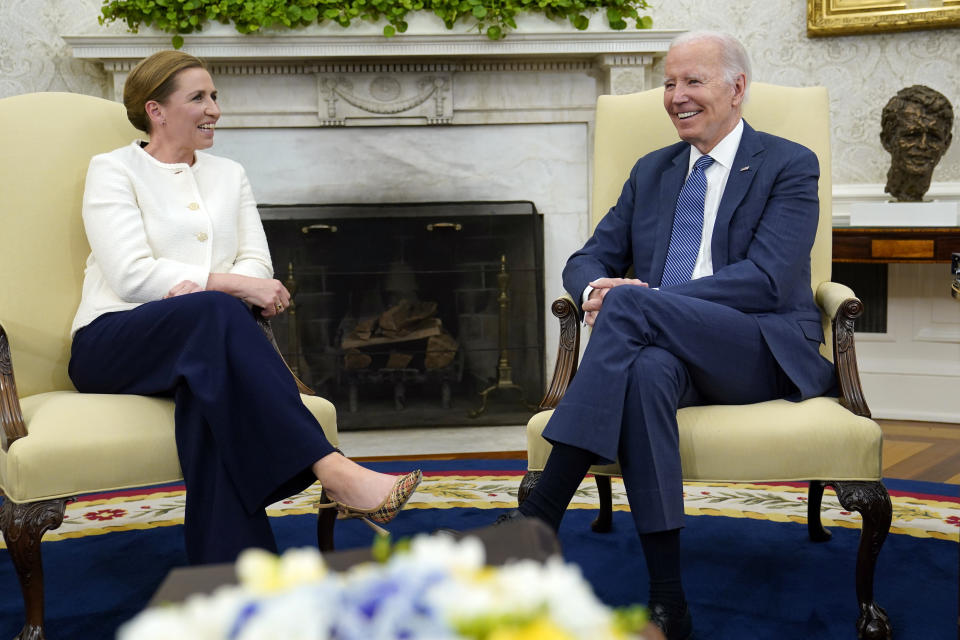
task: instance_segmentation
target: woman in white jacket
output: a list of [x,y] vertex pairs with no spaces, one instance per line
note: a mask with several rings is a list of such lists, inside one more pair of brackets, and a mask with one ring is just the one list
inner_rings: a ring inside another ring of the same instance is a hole
[[200,151],[211,147],[220,111],[212,78],[199,59],[179,51],[162,51],[142,61],[130,72],[123,93],[129,120],[151,138],[92,158],[87,174],[82,214],[91,252],[87,262],[81,302],[74,321],[70,376],[79,391],[174,396],[176,404],[176,440],[187,492],[185,531],[187,554],[192,563],[227,562],[248,546],[276,549],[264,507],[320,480],[343,517],[365,517],[385,523],[394,517],[420,483],[419,470],[398,478],[361,467],[336,451],[300,398],[294,379],[253,318],[248,305],[260,307],[265,318],[282,313],[290,304],[290,294],[274,276],[266,240],[246,174],[238,163]]

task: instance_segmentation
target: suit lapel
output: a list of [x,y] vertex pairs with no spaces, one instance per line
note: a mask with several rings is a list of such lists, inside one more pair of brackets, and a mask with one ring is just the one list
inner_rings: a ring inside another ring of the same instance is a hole
[[764,149],[755,130],[744,121],[744,128],[739,147],[729,174],[719,206],[715,222],[711,245],[713,267],[715,271],[728,264],[729,244],[729,226],[734,212],[745,196],[765,157]]
[[656,235],[649,271],[651,286],[660,286],[674,219],[677,200],[689,167],[690,145],[683,145],[679,153],[674,157],[672,166],[663,173],[660,180],[659,209],[657,214]]

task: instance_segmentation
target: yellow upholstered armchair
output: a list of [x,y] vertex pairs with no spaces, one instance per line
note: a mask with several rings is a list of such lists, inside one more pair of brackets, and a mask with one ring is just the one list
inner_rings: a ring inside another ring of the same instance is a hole
[[[882,432],[871,418],[861,390],[854,349],[853,326],[863,307],[850,288],[831,281],[831,169],[828,96],[824,88],[789,88],[753,82],[743,116],[756,129],[796,141],[812,149],[820,159],[820,223],[811,256],[812,289],[820,309],[827,343],[821,347],[824,356],[835,362],[841,397],[819,397],[796,403],[780,400],[743,406],[725,405],[690,407],[678,411],[680,453],[684,480],[739,482],[809,481],[808,531],[812,541],[826,541],[830,536],[819,521],[824,486],[832,486],[844,508],[862,514],[863,525],[856,567],[856,590],[860,609],[857,627],[860,638],[890,638],[891,630],[887,616],[872,598],[875,562],[891,524],[891,502],[882,481]],[[630,95],[599,97],[595,132],[592,219],[594,225],[616,201],[636,158],[676,141],[678,136],[662,105],[662,88]],[[519,496],[521,503],[535,485],[552,448],[540,434],[576,371],[581,327],[577,306],[567,296],[554,301],[551,309],[561,322],[560,346],[554,375],[539,412],[527,424],[528,470],[521,484]],[[618,465],[592,467],[600,499],[600,514],[593,524],[594,531],[609,531],[611,524],[611,476],[620,474]]]
[[[69,498],[81,494],[182,480],[174,438],[174,404],[170,398],[76,393],[67,374],[72,319],[79,302],[85,260],[90,251],[82,227],[81,202],[87,166],[91,156],[126,145],[139,134],[128,122],[122,105],[102,99],[66,93],[40,93],[0,99],[0,268],[0,461],[0,528],[18,575],[24,599],[26,622],[19,638],[44,638],[41,536],[60,525]],[[304,402],[323,425],[328,440],[337,444],[336,415],[333,405],[320,397],[303,395]],[[332,549],[333,509],[317,526],[321,545]]]

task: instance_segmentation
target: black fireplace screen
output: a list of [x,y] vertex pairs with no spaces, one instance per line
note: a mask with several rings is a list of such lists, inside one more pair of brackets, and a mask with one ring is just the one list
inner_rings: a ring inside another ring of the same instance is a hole
[[273,322],[276,337],[288,363],[305,383],[337,405],[340,430],[389,427],[523,424],[532,414],[544,389],[543,254],[542,217],[531,202],[463,202],[370,205],[260,206],[278,280],[286,281],[294,296],[291,310]]

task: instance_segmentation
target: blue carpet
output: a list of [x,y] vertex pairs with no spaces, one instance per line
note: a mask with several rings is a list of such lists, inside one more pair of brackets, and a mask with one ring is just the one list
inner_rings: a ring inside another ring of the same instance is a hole
[[[816,544],[808,541],[805,525],[713,516],[688,517],[683,536],[685,587],[694,617],[696,636],[699,640],[756,639],[798,640],[855,638],[856,605],[854,567],[859,531],[835,526],[831,542]],[[44,543],[48,640],[112,638],[117,626],[143,608],[170,568],[185,565],[181,527],[173,526]],[[957,637],[958,545],[952,541],[892,535],[887,538],[877,568],[876,599],[889,613],[897,640],[937,640]],[[560,535],[566,558],[579,564],[601,599],[614,606],[646,601],[646,569],[628,512],[614,513],[614,531],[609,534],[593,534],[588,527],[596,512],[572,509],[565,517]],[[501,511],[459,508],[405,510],[390,527],[396,538],[444,527],[467,530],[491,523]],[[0,552],[0,638],[13,638],[22,623],[22,600],[6,550]],[[272,519],[280,548],[315,544],[314,516],[287,516]],[[507,460],[416,461],[426,471],[524,469],[525,461]],[[368,545],[373,535],[362,522],[338,522],[335,542],[340,550]],[[888,481],[889,490],[956,496],[956,487],[941,484]],[[412,468],[410,462],[369,464],[384,471],[400,471]]]

